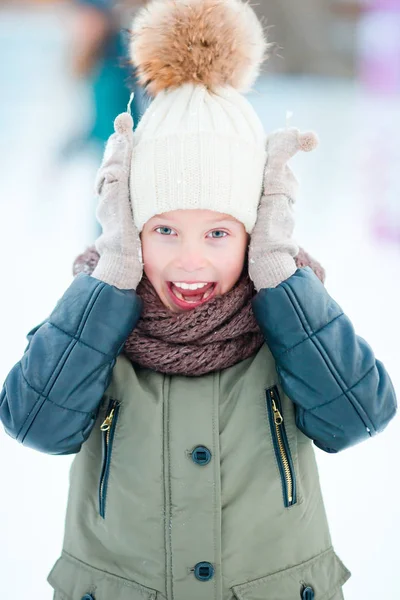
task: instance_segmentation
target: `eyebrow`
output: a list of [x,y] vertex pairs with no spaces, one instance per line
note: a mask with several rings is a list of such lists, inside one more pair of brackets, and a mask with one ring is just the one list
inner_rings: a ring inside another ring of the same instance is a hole
[[[233,222],[239,222],[233,217],[228,216],[220,219],[215,219],[213,218],[205,220],[205,223],[209,224],[210,223],[218,223],[226,221]],[[172,219],[169,219],[160,215],[153,215],[155,216],[151,218],[166,222],[174,223],[177,222]]]
[[226,221],[237,222],[237,220],[235,218],[228,216],[220,219],[210,219],[206,221],[207,223],[216,222],[221,222]]

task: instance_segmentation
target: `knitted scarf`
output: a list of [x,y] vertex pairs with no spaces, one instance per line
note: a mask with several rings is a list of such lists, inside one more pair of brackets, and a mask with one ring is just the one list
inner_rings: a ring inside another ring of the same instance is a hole
[[[179,374],[189,376],[198,376],[229,367],[255,354],[263,344],[264,340],[253,313],[251,301],[256,292],[245,267],[240,278],[232,290],[221,296],[216,297],[200,306],[181,313],[174,313],[164,306],[148,278],[144,275],[136,291],[143,301],[143,308],[141,316],[136,327],[127,338],[123,351],[132,363],[167,374]],[[83,272],[91,275],[100,257],[94,247],[90,247],[74,261],[73,275]],[[310,265],[321,280],[325,280],[323,268],[302,250],[296,258],[297,267]]]

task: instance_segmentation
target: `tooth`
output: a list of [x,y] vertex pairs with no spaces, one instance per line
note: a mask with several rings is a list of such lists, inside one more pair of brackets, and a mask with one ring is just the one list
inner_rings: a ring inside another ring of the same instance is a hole
[[200,289],[208,285],[207,282],[196,283],[176,282],[172,281],[173,285],[182,289],[188,289],[193,290]]
[[173,289],[175,295],[181,300],[184,301],[184,299],[181,293],[175,288],[174,291]]
[[203,298],[203,300],[207,299],[212,293],[214,289],[214,286],[213,286],[205,292]]

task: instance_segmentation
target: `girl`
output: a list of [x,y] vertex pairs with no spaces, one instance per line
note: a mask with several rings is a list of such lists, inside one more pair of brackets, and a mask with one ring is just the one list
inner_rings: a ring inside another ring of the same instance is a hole
[[342,600],[342,587],[350,575],[333,548],[321,493],[313,445],[327,452],[336,453],[383,430],[396,412],[396,398],[388,375],[310,267],[306,267],[292,236],[296,181],[286,163],[298,150],[312,150],[316,137],[292,129],[271,134],[266,145],[260,120],[240,92],[252,85],[267,47],[261,28],[250,6],[238,0],[154,0],[134,21],[131,53],[141,80],[155,97],[134,134],[131,116],[122,113],[116,120],[97,182],[100,199],[98,214],[104,233],[75,265],[77,276],[48,319],[28,334],[29,344],[21,361],[10,372],[0,398],[0,415],[8,434],[27,446],[53,454],[77,453],[72,467],[63,551],[48,578],[58,600]]

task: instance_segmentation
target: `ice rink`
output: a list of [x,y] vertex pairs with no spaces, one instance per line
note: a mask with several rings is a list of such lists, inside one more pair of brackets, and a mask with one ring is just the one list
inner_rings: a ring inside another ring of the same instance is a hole
[[[72,279],[73,258],[95,239],[93,180],[98,162],[97,155],[89,150],[67,160],[61,152],[67,137],[84,127],[89,117],[89,98],[85,85],[73,82],[66,69],[70,42],[68,13],[62,7],[59,11],[0,12],[0,78],[3,87],[0,96],[0,220],[1,228],[0,247],[2,286],[0,319],[2,335],[0,370],[1,382],[24,351],[26,333],[49,314]],[[285,126],[286,110],[293,111],[292,124],[302,129],[314,129],[320,136],[320,147],[311,154],[296,157],[292,164],[301,185],[296,211],[297,218],[296,239],[327,268],[327,289],[351,318],[358,334],[366,339],[387,368],[399,392],[400,388],[400,177],[400,98],[372,96],[350,81],[296,77],[263,77],[250,97],[268,130]],[[353,575],[344,588],[345,600],[399,600],[398,572],[400,517],[397,494],[399,421],[397,417],[383,434],[335,456],[316,451],[334,548]],[[1,600],[51,600],[52,592],[45,580],[61,549],[70,457],[50,457],[24,448],[0,432],[1,471],[1,548],[0,552]]]

